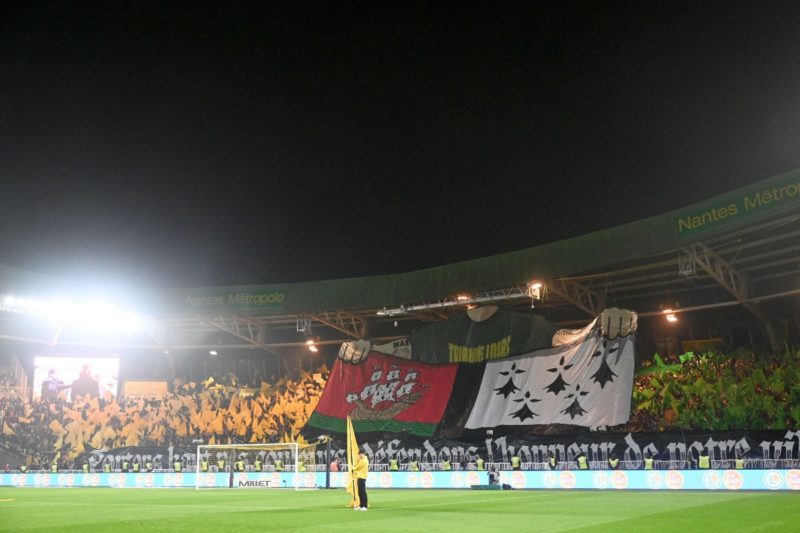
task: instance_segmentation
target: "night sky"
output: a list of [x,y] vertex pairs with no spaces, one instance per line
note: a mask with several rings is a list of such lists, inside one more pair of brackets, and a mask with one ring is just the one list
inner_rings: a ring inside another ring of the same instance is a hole
[[0,7],[0,263],[72,279],[168,287],[303,281],[402,272],[526,248],[660,214],[800,166],[800,3],[616,2],[603,8],[599,3],[525,2],[520,10],[470,7],[436,10],[432,1],[415,8],[403,3],[373,2],[371,8],[339,2],[278,12],[257,3],[155,3],[18,2]]

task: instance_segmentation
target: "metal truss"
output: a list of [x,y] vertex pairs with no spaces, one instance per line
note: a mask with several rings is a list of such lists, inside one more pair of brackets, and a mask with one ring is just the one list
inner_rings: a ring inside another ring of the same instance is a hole
[[228,316],[224,315],[220,315],[217,317],[206,317],[204,321],[208,324],[235,337],[244,341],[251,347],[258,348],[276,357],[280,357],[280,355],[270,348],[264,341],[262,332],[262,327],[257,323],[249,319],[240,316],[232,315]]
[[702,242],[697,242],[687,246],[682,249],[696,264],[731,294],[735,297],[739,304],[760,320],[764,325],[773,350],[777,348],[777,338],[770,322],[767,318],[753,301],[750,280],[747,274],[736,269],[718,254]]
[[591,317],[596,317],[601,313],[605,305],[605,299],[601,294],[581,284],[567,278],[548,280],[546,283],[547,288],[563,299],[585,312]]
[[487,291],[483,291],[474,295],[466,294],[454,297],[449,297],[431,302],[393,308],[383,308],[377,311],[377,316],[389,317],[410,314],[422,311],[432,311],[474,304],[501,301],[505,301],[524,298],[531,298],[532,291],[530,285],[525,285]]
[[340,311],[330,312],[326,311],[321,313],[309,315],[304,315],[305,317],[322,324],[330,328],[340,332],[352,338],[365,338],[367,323],[363,318],[355,314],[345,311]]
[[533,307],[536,301],[541,301],[548,290],[585,312],[591,317],[597,316],[604,309],[604,299],[602,295],[591,289],[567,278],[561,278],[538,283],[481,292],[475,295],[466,295],[444,298],[438,301],[395,308],[383,308],[376,313],[380,316],[390,317],[409,314],[421,311],[429,311],[473,304],[529,298]]

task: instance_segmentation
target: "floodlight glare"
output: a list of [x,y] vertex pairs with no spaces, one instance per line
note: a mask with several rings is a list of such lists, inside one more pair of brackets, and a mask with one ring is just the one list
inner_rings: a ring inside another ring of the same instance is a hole
[[[543,283],[536,281],[532,281],[528,283],[527,292],[528,296],[533,300],[540,300],[541,300],[542,296],[543,288]],[[532,302],[533,307],[533,301]]]
[[311,352],[317,352],[318,348],[315,343],[317,338],[311,337],[305,341],[305,344]]
[[89,300],[78,302],[71,302],[61,299],[48,300],[16,297],[12,295],[3,295],[0,299],[0,310],[30,315],[52,321],[64,326],[97,331],[120,331],[133,333],[142,327],[142,319],[133,313],[118,309],[109,303],[99,300]]

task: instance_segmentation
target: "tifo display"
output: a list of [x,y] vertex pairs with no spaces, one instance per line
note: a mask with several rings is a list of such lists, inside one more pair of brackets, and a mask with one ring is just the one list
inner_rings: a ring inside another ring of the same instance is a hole
[[[423,328],[407,338],[379,345],[363,339],[342,344],[330,371],[325,365],[273,382],[243,385],[232,375],[195,382],[176,381],[152,397],[120,398],[109,389],[82,389],[82,380],[96,382],[92,368],[118,364],[117,359],[37,359],[40,369],[49,369],[37,399],[0,398],[5,449],[25,457],[4,470],[2,485],[25,486],[190,487],[252,489],[346,487],[353,495],[371,488],[514,488],[591,489],[796,490],[798,482],[800,432],[771,424],[759,431],[741,429],[736,417],[757,426],[732,403],[761,389],[760,401],[750,409],[766,408],[779,417],[772,394],[796,394],[796,387],[780,389],[779,383],[797,383],[796,354],[775,355],[768,364],[746,355],[688,354],[667,362],[657,355],[636,369],[634,349],[638,318],[632,311],[608,309],[583,329],[559,330],[539,317],[487,307]],[[711,420],[729,421],[730,426],[703,427],[697,410],[716,399],[702,388],[708,383],[722,384],[729,407]],[[665,431],[664,425],[687,421],[673,432]],[[665,406],[660,418],[645,418]],[[782,411],[784,418],[800,414]]]

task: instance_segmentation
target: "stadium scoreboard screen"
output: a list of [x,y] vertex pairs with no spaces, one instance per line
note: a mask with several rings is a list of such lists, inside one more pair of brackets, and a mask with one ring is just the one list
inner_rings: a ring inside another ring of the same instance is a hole
[[37,356],[34,360],[33,393],[34,398],[42,398],[55,397],[63,391],[68,399],[72,400],[80,396],[103,397],[107,392],[116,397],[118,391],[119,356],[92,357],[84,356]]

